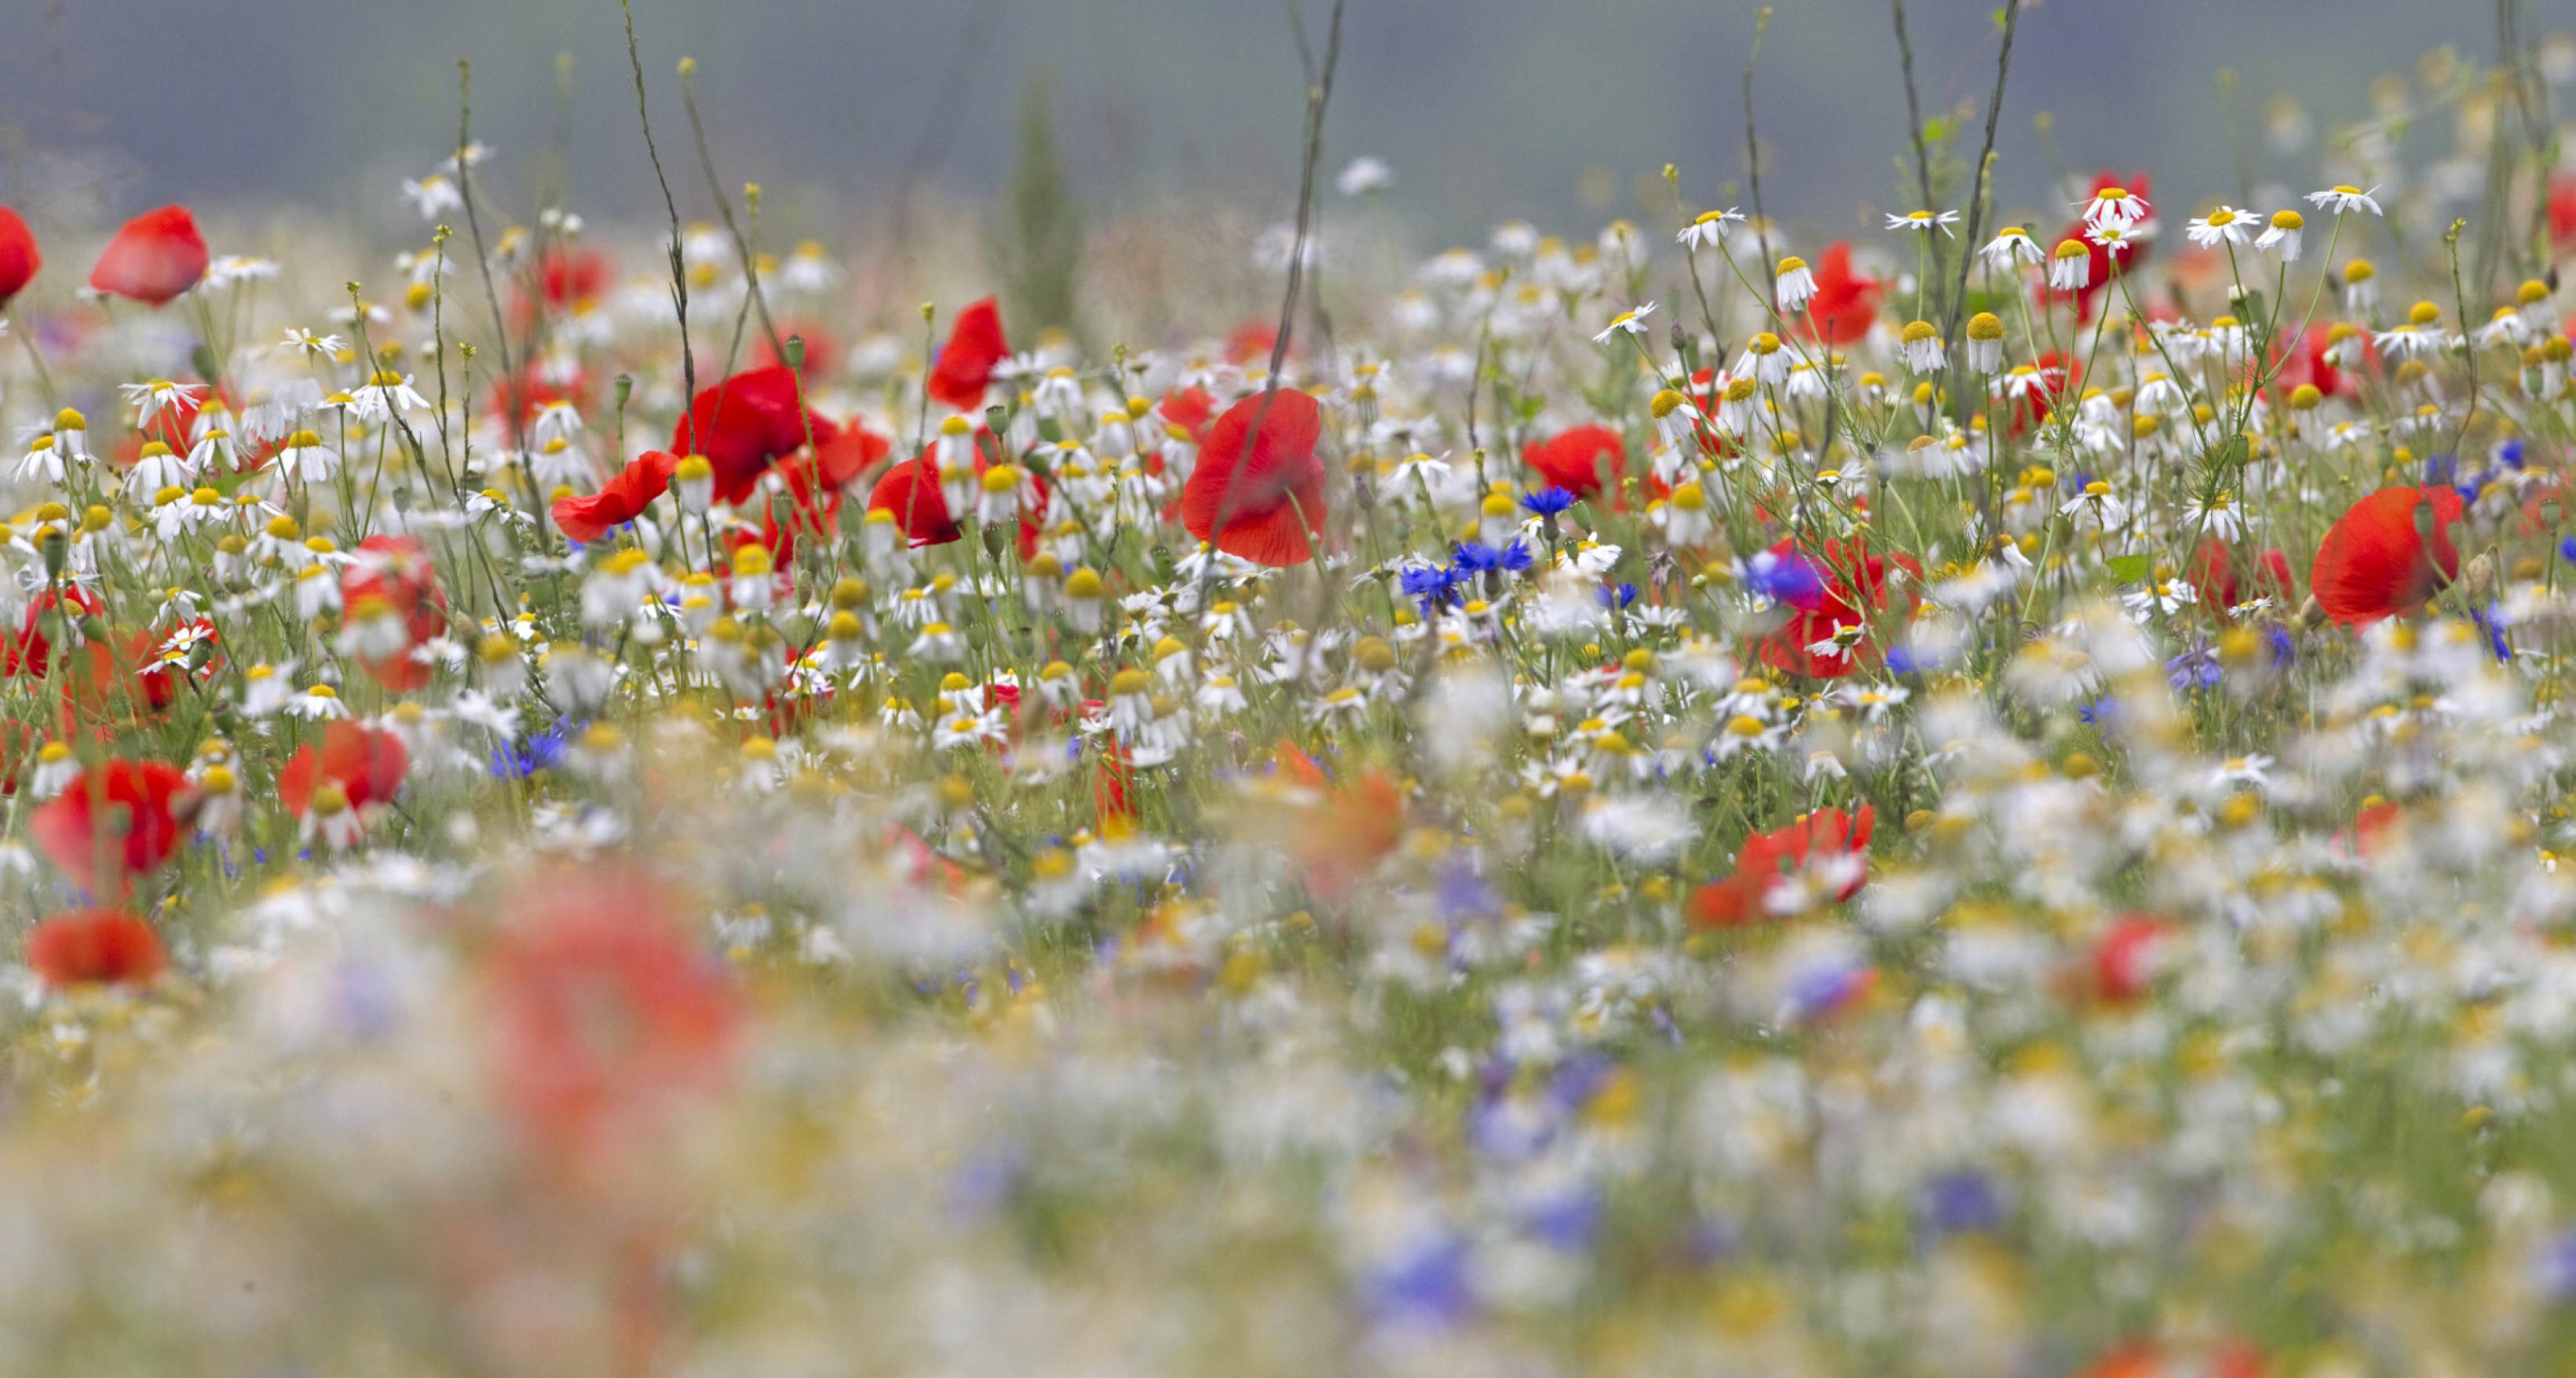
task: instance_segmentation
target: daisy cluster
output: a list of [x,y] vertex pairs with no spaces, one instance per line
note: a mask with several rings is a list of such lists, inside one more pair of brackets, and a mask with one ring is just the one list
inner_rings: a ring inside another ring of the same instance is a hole
[[[2324,155],[2335,186],[2206,204],[2150,176],[1938,178],[1850,238],[1669,195],[1580,240],[1513,223],[1394,276],[1349,267],[1301,222],[1250,255],[1267,276],[1333,265],[1285,315],[1154,321],[1099,303],[1128,339],[1080,334],[945,281],[918,314],[867,305],[849,255],[764,244],[760,220],[599,232],[562,206],[512,224],[505,160],[473,145],[403,187],[420,240],[348,286],[215,254],[187,208],[44,242],[0,208],[0,417],[12,436],[0,561],[0,1373],[1694,1372],[2331,1375],[2562,1371],[2576,1346],[2576,913],[2568,643],[2576,633],[2570,263],[2576,44],[2553,39],[2529,72],[2435,64]],[[1367,158],[1325,183],[1350,198],[1401,197],[1396,170]],[[2403,126],[2450,119],[2465,153],[2411,158]]]

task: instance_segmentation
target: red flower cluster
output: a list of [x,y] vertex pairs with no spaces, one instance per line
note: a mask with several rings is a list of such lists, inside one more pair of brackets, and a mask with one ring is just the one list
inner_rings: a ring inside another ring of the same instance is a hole
[[1734,927],[1754,922],[1771,915],[1774,896],[1797,883],[1795,878],[1812,866],[1831,869],[1826,874],[1836,880],[1835,901],[1848,901],[1864,887],[1867,874],[1867,853],[1874,827],[1874,806],[1865,803],[1852,815],[1838,808],[1821,809],[1788,826],[1749,837],[1740,850],[1734,874],[1703,886],[1690,900],[1691,921],[1703,927]]

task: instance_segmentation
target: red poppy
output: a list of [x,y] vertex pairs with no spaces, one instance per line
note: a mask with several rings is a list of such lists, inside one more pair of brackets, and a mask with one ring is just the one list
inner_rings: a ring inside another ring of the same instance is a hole
[[949,543],[959,540],[962,534],[949,511],[938,482],[936,471],[927,454],[891,467],[873,487],[868,508],[890,512],[913,548]]
[[[892,513],[913,549],[960,540],[962,532],[941,491],[934,462],[926,455],[891,467],[878,481],[871,492],[868,507]],[[1051,502],[1051,483],[1042,475],[1030,474],[1032,493],[1019,509],[1017,546],[1023,561],[1034,557]],[[978,428],[975,471],[980,476],[990,469],[984,442],[992,440],[989,431]]]
[[47,985],[58,988],[89,984],[148,985],[166,966],[166,954],[153,928],[139,917],[112,911],[79,911],[48,918],[31,929],[26,942],[26,965]]
[[2546,204],[2551,238],[2554,245],[2563,247],[2576,242],[2576,173],[2561,172],[2551,175]]
[[2240,580],[2233,551],[2224,540],[2207,536],[2198,547],[2193,583],[2222,612],[2248,599],[2267,596],[2287,600],[2295,590],[2288,557],[2279,549],[2266,549],[2254,554],[2249,578]]
[[481,985],[492,1075],[501,1100],[543,1149],[575,1158],[650,1134],[653,1114],[680,1093],[711,1090],[723,1083],[743,1016],[740,996],[722,967],[685,935],[663,890],[648,879],[602,869],[554,878],[531,896],[484,956]]
[[963,309],[925,384],[929,397],[962,412],[972,412],[981,406],[995,368],[1008,354],[994,298],[988,297]]
[[635,520],[668,489],[679,462],[678,457],[664,451],[647,451],[628,464],[596,493],[587,496],[557,498],[550,510],[557,527],[571,540],[585,543],[596,541],[616,527]]
[[[2065,231],[2059,242],[2071,238],[2087,245],[2090,256],[2087,286],[2071,292],[2050,289],[2043,275],[2034,291],[2041,305],[2074,303],[2079,324],[2092,321],[2098,297],[2111,287],[2113,275],[2111,250],[2091,238],[2081,219]],[[2087,202],[2104,190],[2120,187],[2142,200],[2152,202],[2152,180],[2142,171],[2124,180],[2108,169],[2098,172],[2088,189]],[[2153,241],[2132,232],[2121,240],[2119,272],[2123,276],[2135,273],[2149,255]],[[2054,244],[2044,247],[2053,252]]]
[[2084,372],[2083,359],[2051,350],[2042,352],[2032,361],[2039,377],[2034,385],[2011,394],[2009,435],[2018,439],[2048,420],[2059,402],[2079,394]]
[[2170,1374],[2191,1373],[2213,1378],[2262,1378],[2265,1366],[2260,1350],[2243,1341],[2221,1341],[2202,1354],[2178,1353],[2150,1341],[2135,1341],[2116,1347],[2080,1371],[2076,1378],[2163,1378]]
[[381,600],[405,624],[411,646],[403,652],[362,662],[369,675],[387,688],[409,692],[427,685],[432,671],[408,653],[438,636],[447,627],[447,604],[426,545],[416,536],[378,534],[362,541],[342,574],[343,604],[353,612],[371,600]]
[[1308,887],[1319,897],[1333,902],[1349,897],[1360,882],[1401,842],[1405,824],[1404,797],[1394,779],[1382,770],[1369,769],[1345,785],[1331,789],[1301,816],[1297,831],[1297,854],[1305,869]]
[[9,207],[0,206],[0,307],[4,307],[27,286],[41,268],[42,258],[35,238],[21,217]]
[[[2333,334],[2340,326],[2320,325],[2307,331],[2286,348],[2276,343],[2270,354],[2279,367],[2271,386],[2276,401],[2284,401],[2301,385],[2314,385],[2324,399],[2352,393],[2356,385],[2347,372],[2326,361],[2326,353],[2334,344]],[[2351,335],[2366,366],[2375,366],[2379,356],[2366,330]]]
[[804,409],[797,377],[782,365],[744,371],[700,392],[675,428],[669,449],[674,456],[705,455],[714,471],[716,498],[736,504],[751,496],[761,476],[774,461],[805,446],[810,438],[820,439],[830,424]]
[[1829,346],[1847,345],[1865,337],[1873,324],[1884,284],[1876,280],[1857,277],[1851,271],[1848,240],[1829,245],[1811,271],[1816,289],[1806,307],[1806,320],[1801,322],[1803,332]]
[[[1875,657],[1866,636],[1847,650],[1817,651],[1813,647],[1838,637],[1849,626],[1867,626],[1871,615],[1887,607],[1888,559],[1868,553],[1862,542],[1825,541],[1821,562],[1795,549],[1794,538],[1785,538],[1768,551],[1776,560],[1800,562],[1813,576],[1782,598],[1792,616],[1759,644],[1761,661],[1775,668],[1816,678],[1839,678],[1860,667],[1865,654]],[[1913,557],[1899,553],[1892,563],[1919,578],[1922,566]]]
[[2332,840],[2333,847],[2340,854],[2357,858],[2371,857],[2387,846],[2406,822],[2402,807],[2393,801],[2384,800],[2358,809],[2352,826],[2338,832]]
[[1259,360],[1266,362],[1276,347],[1279,330],[1274,320],[1257,318],[1239,323],[1228,335],[1224,343],[1225,356],[1230,363],[1240,366]]
[[[838,336],[826,326],[809,319],[782,319],[777,324],[779,345],[793,339],[802,341],[803,363],[800,372],[806,376],[829,378],[840,373],[846,354]],[[787,358],[764,332],[753,344],[753,362],[758,366],[785,365]]]
[[1740,850],[1733,875],[1703,886],[1691,899],[1691,920],[1702,927],[1738,926],[1768,917],[1774,894],[1813,864],[1836,882],[1834,900],[1847,902],[1866,885],[1867,853],[1874,827],[1874,806],[1865,803],[1852,815],[1838,808],[1821,809],[1788,826],[1749,837]]
[[1231,407],[1214,423],[1182,495],[1181,516],[1191,534],[1232,555],[1273,567],[1293,566],[1312,558],[1308,529],[1320,532],[1326,516],[1324,467],[1314,452],[1322,430],[1321,410],[1314,398],[1293,388],[1251,395]]
[[172,801],[188,784],[182,772],[161,762],[115,759],[88,771],[35,813],[29,827],[39,846],[58,868],[100,895],[122,892],[125,882],[156,870],[177,851],[182,829],[172,810]]
[[[166,710],[177,697],[182,678],[191,672],[183,665],[160,663],[157,655],[172,634],[144,627],[126,635],[90,639],[68,650],[55,674],[67,732],[82,724],[98,728]],[[201,618],[180,626],[200,628],[210,652],[216,637],[211,620]]]
[[844,423],[820,423],[829,430],[817,429],[815,441],[815,466],[825,486],[837,489],[856,483],[891,453],[892,440],[869,430],[857,420]]
[[339,785],[352,809],[390,801],[402,784],[408,768],[408,752],[401,739],[391,732],[373,729],[343,719],[328,723],[319,751],[310,743],[300,747],[277,778],[278,800],[298,819],[306,815],[314,789],[325,783]]
[[2146,995],[2156,973],[2156,954],[2169,932],[2165,921],[2147,915],[2128,915],[2115,920],[2095,942],[2092,955],[2094,994],[2107,1004],[2128,1004]]
[[506,425],[511,424],[515,406],[518,425],[531,425],[549,403],[566,402],[579,406],[588,390],[588,375],[576,368],[568,378],[553,372],[551,363],[530,360],[514,373],[501,376],[489,397],[490,415]]
[[1523,459],[1549,483],[1579,497],[1589,497],[1604,491],[1604,474],[1614,495],[1624,472],[1626,457],[1624,443],[1616,431],[1604,426],[1589,425],[1573,427],[1547,440],[1525,447]]
[[1167,394],[1160,404],[1160,413],[1167,424],[1182,427],[1194,444],[1203,443],[1209,426],[1216,414],[1214,398],[1204,388],[1192,386]]
[[614,278],[614,266],[607,255],[596,249],[558,246],[548,250],[541,258],[539,268],[540,287],[545,300],[552,306],[575,308],[594,302],[608,290]]
[[202,279],[210,262],[207,246],[188,209],[174,205],[150,211],[126,223],[103,250],[90,275],[89,286],[103,293],[143,302],[157,307],[188,291]]
[[103,614],[104,606],[95,595],[75,586],[60,591],[50,588],[34,596],[27,605],[19,630],[0,640],[0,675],[44,677],[51,663],[52,644],[51,634],[64,619],[76,625],[85,619]]
[[1107,735],[1096,766],[1093,783],[1093,796],[1097,814],[1104,828],[1113,822],[1134,823],[1136,816],[1133,800],[1135,777],[1130,754],[1114,735]]
[[[2330,527],[2320,545],[2311,570],[2311,589],[2319,604],[2335,622],[2362,625],[2422,608],[2440,584],[2456,574],[2460,557],[2449,536],[2449,527],[2462,518],[2462,495],[2448,486],[2382,489],[2361,499]],[[2429,529],[2429,546],[2419,520]],[[2429,516],[2417,511],[2428,505]]]

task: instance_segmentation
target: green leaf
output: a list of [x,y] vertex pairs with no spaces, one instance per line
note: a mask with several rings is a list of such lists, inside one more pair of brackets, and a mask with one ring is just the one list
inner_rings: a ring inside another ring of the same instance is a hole
[[2146,553],[2112,557],[2107,563],[2115,582],[2132,583],[2143,581],[2149,575],[2151,568],[2150,558]]

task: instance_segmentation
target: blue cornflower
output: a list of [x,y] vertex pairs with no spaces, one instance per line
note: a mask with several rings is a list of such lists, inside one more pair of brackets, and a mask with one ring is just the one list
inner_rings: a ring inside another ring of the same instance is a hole
[[1597,590],[1596,597],[1605,608],[1622,609],[1632,605],[1638,593],[1633,583],[1622,582],[1614,586],[1606,584]]
[[2275,624],[2265,626],[2262,633],[2274,668],[2287,668],[2295,659],[2295,642],[2287,628]]
[[2200,646],[2179,655],[2166,662],[2169,680],[2175,690],[2204,689],[2215,687],[2223,677],[2218,655],[2212,647]]
[[2513,652],[2498,605],[2491,602],[2484,610],[2471,609],[2472,621],[2486,634],[2491,652],[2499,663],[2510,662]]
[[2507,468],[2519,471],[2525,467],[2525,442],[2519,437],[2513,437],[2503,442],[2497,446],[2494,452],[2498,461]]
[[1544,518],[1552,518],[1570,509],[1577,500],[1574,494],[1561,487],[1550,487],[1523,495],[1519,501],[1520,506],[1534,515]]
[[1455,547],[1456,566],[1461,575],[1499,571],[1521,571],[1531,567],[1532,556],[1525,540],[1515,538],[1509,545],[1498,548],[1471,541],[1458,543]]
[[1986,1174],[1970,1169],[1937,1174],[1923,1183],[1918,1208],[1924,1231],[1934,1235],[1990,1232],[2004,1224],[2006,1207],[1997,1186]]
[[2576,564],[2576,534],[2561,539],[2558,548],[2561,558]]
[[1595,1188],[1578,1187],[1540,1202],[1529,1210],[1523,1222],[1529,1234],[1549,1247],[1565,1252],[1580,1252],[1589,1248],[1601,1225],[1605,1214],[1602,1201]]
[[562,718],[547,728],[516,743],[498,746],[490,754],[489,771],[495,778],[524,780],[539,771],[550,769],[557,765],[569,743],[575,726],[569,718]]
[[1747,562],[1747,586],[1754,592],[1775,602],[1793,605],[1803,605],[1816,599],[1823,591],[1823,579],[1805,558],[1793,552],[1784,555],[1764,550]]
[[1399,589],[1407,596],[1417,599],[1426,618],[1433,616],[1440,608],[1457,600],[1453,587],[1455,576],[1448,568],[1427,565],[1406,569],[1399,575]]
[[1473,864],[1461,858],[1443,867],[1439,880],[1438,903],[1443,919],[1450,922],[1491,916],[1500,912],[1502,903],[1493,889],[1477,872]]
[[1471,1254],[1465,1241],[1446,1232],[1420,1241],[1387,1262],[1366,1272],[1360,1287],[1363,1309],[1382,1323],[1405,1328],[1448,1329],[1466,1321],[1476,1309],[1476,1293],[1470,1274]]

